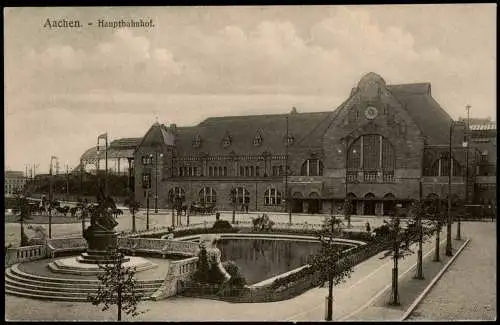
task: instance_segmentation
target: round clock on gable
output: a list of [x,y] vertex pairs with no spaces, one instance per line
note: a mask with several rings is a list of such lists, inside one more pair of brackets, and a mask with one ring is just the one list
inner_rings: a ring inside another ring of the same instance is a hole
[[365,109],[365,114],[366,118],[371,120],[375,118],[378,114],[378,111],[375,107],[371,106],[370,106]]

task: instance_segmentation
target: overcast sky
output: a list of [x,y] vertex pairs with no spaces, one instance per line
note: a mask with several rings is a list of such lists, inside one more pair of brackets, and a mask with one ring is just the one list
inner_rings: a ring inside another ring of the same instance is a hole
[[[348,97],[350,90],[365,73],[372,71],[381,75],[388,84],[423,82],[431,82],[433,96],[453,118],[464,116],[466,103],[472,105],[471,116],[496,118],[496,4],[471,5],[239,7],[21,8],[4,9],[5,111],[5,168],[24,171],[27,164],[39,163],[37,171],[47,172],[51,155],[59,156],[61,165],[76,166],[83,151],[95,145],[98,134],[108,132],[111,140],[122,137],[142,137],[154,121],[183,126],[194,125],[210,116],[243,115],[289,112],[294,105],[300,113],[333,110]],[[112,20],[122,18],[153,19],[155,28],[107,29],[96,27],[98,19]],[[79,19],[85,27],[78,29],[43,29],[47,18]]]

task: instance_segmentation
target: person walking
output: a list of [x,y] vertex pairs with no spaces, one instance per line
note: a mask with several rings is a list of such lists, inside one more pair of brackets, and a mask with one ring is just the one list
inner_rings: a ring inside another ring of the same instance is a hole
[[367,221],[365,225],[366,229],[366,232],[371,232],[371,227],[369,222]]

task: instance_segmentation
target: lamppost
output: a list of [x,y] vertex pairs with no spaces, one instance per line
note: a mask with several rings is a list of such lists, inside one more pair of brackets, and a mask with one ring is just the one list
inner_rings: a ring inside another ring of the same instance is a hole
[[290,197],[288,189],[288,149],[289,143],[288,116],[285,117],[286,121],[286,129],[285,150],[285,204],[286,202],[285,208],[287,209],[289,216],[289,223],[291,226],[292,222],[292,217],[291,206]]
[[398,203],[394,212],[394,216],[392,224],[393,240],[393,245],[394,253],[393,257],[394,263],[392,273],[392,282],[391,305],[400,305],[399,299],[398,288],[398,270],[399,248],[400,245],[399,240],[400,225],[399,214],[399,210],[402,205]]
[[236,201],[236,190],[237,189],[233,188],[231,190],[231,195],[232,211],[232,224],[235,224],[235,219]]
[[[158,213],[158,157],[163,158],[163,153],[158,153],[158,151],[155,151],[155,198],[155,206],[154,204],[155,213]],[[152,154],[151,154],[150,155],[151,160],[153,156]]]
[[[466,149],[465,156],[466,163],[465,172],[465,203],[464,205],[468,204],[468,196],[469,192],[468,185],[468,177],[469,179],[468,170],[468,159],[469,161],[468,154],[469,152],[468,139],[470,123],[470,110],[471,106],[470,105],[466,105],[467,116],[466,131],[464,139],[463,145]],[[457,230],[456,240],[461,240],[461,224],[460,215],[458,215]]]
[[57,163],[58,158],[55,156],[51,156],[50,162],[50,166],[49,191],[49,238],[52,238],[52,214],[53,196],[53,160],[56,160]]
[[[99,140],[101,139],[105,139],[105,150],[104,148],[105,154],[105,180],[104,193],[107,198],[108,194],[108,186],[107,182],[108,162],[108,155],[107,151],[108,147],[108,137],[107,133],[106,133],[99,135],[97,139],[97,153],[98,155],[100,151]],[[98,166],[98,172],[99,170],[99,164]]]
[[149,189],[147,189],[146,192],[146,229],[148,232],[149,228]]
[[[446,252],[446,256],[452,256],[452,245],[451,241],[452,233],[451,235],[452,219],[452,210],[451,212],[452,206],[451,188],[452,178],[453,166],[452,149],[452,142],[454,127],[457,124],[463,124],[460,122],[451,121],[450,125],[449,136],[449,150],[448,154],[449,158],[448,173],[448,204],[447,225],[447,229]],[[464,146],[465,148],[465,141]]]

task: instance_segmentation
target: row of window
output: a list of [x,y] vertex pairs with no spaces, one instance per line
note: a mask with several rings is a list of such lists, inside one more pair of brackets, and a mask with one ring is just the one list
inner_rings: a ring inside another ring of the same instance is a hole
[[[245,187],[239,187],[234,189],[228,193],[228,201],[241,205],[242,204],[250,204],[250,193]],[[282,193],[274,188],[268,188],[264,193],[264,205],[269,206],[278,205],[282,205]],[[204,187],[199,191],[198,198],[199,202],[203,204],[213,204],[217,202],[217,193],[214,188],[208,187]],[[169,198],[177,199],[183,202],[186,200],[185,191],[182,187],[175,187],[169,191]]]
[[[263,142],[263,138],[260,133],[259,131],[254,137],[253,141],[253,145],[256,146],[260,146]],[[193,138],[192,143],[192,147],[197,148],[201,147],[202,141],[201,136],[197,135]],[[225,148],[226,147],[230,146],[232,142],[232,137],[228,134],[226,134],[222,140],[222,144]],[[288,144],[293,144],[293,143],[295,139],[293,135],[289,135],[287,140]]]

